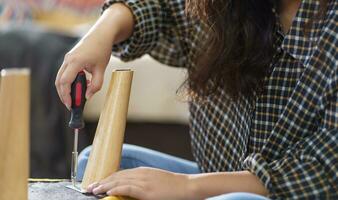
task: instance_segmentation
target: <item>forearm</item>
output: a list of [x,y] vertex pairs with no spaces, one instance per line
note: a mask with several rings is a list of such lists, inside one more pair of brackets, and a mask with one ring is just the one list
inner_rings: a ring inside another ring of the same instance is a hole
[[239,172],[222,172],[191,175],[188,177],[189,181],[188,188],[190,196],[186,199],[204,199],[208,197],[234,192],[246,192],[258,194],[265,196],[269,193],[260,181],[257,176],[247,171],[241,171]]
[[109,43],[111,47],[112,45],[121,42],[129,38],[132,34],[134,26],[134,20],[133,15],[130,9],[125,5],[121,3],[116,3],[111,6],[105,10],[101,16],[94,25],[83,38],[83,40],[95,38],[101,38],[101,40],[97,40],[102,42]]

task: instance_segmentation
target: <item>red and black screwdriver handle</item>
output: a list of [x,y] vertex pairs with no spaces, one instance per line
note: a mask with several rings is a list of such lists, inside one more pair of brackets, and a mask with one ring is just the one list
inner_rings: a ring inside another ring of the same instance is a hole
[[86,76],[83,70],[77,74],[77,75],[74,81],[71,86],[71,97],[72,101],[71,110],[71,117],[69,123],[69,127],[75,129],[80,129],[84,128],[83,111],[86,99],[85,96],[87,87],[87,83]]

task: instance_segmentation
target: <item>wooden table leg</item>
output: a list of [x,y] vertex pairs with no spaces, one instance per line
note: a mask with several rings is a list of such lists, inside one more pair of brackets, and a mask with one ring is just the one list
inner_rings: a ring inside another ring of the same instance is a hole
[[101,113],[92,148],[87,165],[81,187],[85,188],[90,184],[94,182],[99,181],[107,177],[113,173],[119,170],[120,164],[121,154],[126,122],[129,101],[133,72],[129,70],[118,70],[112,73],[111,81],[105,101],[103,109]]
[[14,199],[27,200],[28,196],[27,192],[28,186],[27,179],[28,181],[29,167],[29,118],[30,96],[30,73],[28,69],[10,69],[1,71],[0,90],[0,169],[0,199]]

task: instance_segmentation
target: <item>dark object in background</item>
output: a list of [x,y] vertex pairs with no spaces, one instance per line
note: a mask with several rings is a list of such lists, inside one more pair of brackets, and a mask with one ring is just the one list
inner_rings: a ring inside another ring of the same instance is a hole
[[63,60],[64,55],[77,40],[77,38],[73,38],[68,36],[44,31],[31,24],[18,27],[14,25],[6,29],[0,31],[0,64],[1,68],[18,68],[27,67],[31,69],[31,128],[31,143],[31,177],[64,177],[68,175],[69,156],[66,156],[66,152],[70,152],[72,144],[72,135],[67,127],[68,113],[59,100],[55,89],[54,82],[57,71]]
[[[187,125],[172,123],[160,123],[142,122],[128,121],[126,126],[124,143],[132,144],[137,145],[166,153],[175,156],[190,160],[194,160],[191,151],[189,131],[189,126]],[[93,139],[97,125],[97,123],[90,122],[86,122],[86,130],[89,134],[91,138],[90,141]],[[84,149],[88,144],[79,143],[79,149]]]
[[[4,26],[0,26],[0,70],[4,68],[18,68],[29,67],[31,70],[31,128],[30,126],[31,134],[30,138],[31,142],[30,177],[45,178],[69,178],[71,173],[69,171],[71,158],[70,154],[73,144],[73,135],[72,130],[68,127],[69,113],[61,103],[57,94],[54,83],[57,72],[67,51],[74,45],[78,38],[68,36],[43,30],[32,24],[30,24],[19,27],[15,25],[4,28]],[[126,127],[125,142],[143,146],[188,159],[192,159],[190,148],[190,142],[187,125],[147,123],[139,123],[129,122]],[[81,132],[79,136],[79,151],[90,144],[95,133],[97,123],[90,123],[86,122],[86,127]]]
[[189,126],[180,124],[168,123],[146,123],[128,122],[126,127],[125,138],[125,143],[133,144],[149,148],[169,154],[190,160],[193,160],[193,158],[190,146]]

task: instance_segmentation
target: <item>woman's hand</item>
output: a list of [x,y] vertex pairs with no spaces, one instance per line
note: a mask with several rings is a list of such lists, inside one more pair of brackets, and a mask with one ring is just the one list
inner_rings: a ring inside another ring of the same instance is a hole
[[60,68],[55,82],[57,90],[61,100],[66,106],[69,110],[71,105],[71,99],[70,95],[71,85],[75,78],[78,72],[84,70],[88,72],[92,75],[88,85],[86,96],[87,99],[100,89],[102,85],[104,74],[105,69],[109,61],[111,49],[111,46],[106,45],[101,42],[99,38],[91,37],[83,39],[70,51],[65,55],[64,62]]
[[111,196],[127,196],[142,200],[190,200],[201,200],[206,198],[234,192],[245,192],[258,194],[264,196],[268,195],[268,191],[257,176],[248,171],[226,172],[220,172],[185,175],[152,168],[139,167],[141,168],[130,169],[117,172],[105,179],[97,183],[93,183],[87,188],[87,192],[97,194],[101,194],[105,193]]
[[111,196],[127,196],[142,200],[176,200],[183,199],[185,200],[190,199],[185,195],[189,194],[188,187],[188,175],[174,173],[158,169],[142,167],[138,168],[120,171],[97,183],[91,184],[87,189],[88,193],[100,194],[105,193]]
[[88,72],[92,75],[87,88],[86,97],[87,99],[100,89],[102,85],[105,69],[109,61],[113,44],[120,42],[131,36],[133,30],[134,22],[133,16],[129,8],[120,3],[116,3],[106,10],[97,22],[83,38],[78,42],[74,48],[67,53],[57,75],[55,83],[61,101],[65,104],[69,110],[71,106],[71,99],[70,95],[71,85],[78,73],[83,70]]

